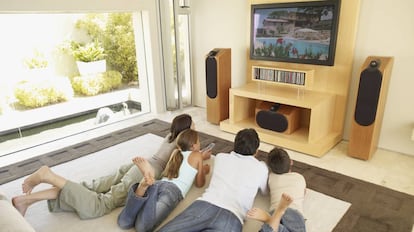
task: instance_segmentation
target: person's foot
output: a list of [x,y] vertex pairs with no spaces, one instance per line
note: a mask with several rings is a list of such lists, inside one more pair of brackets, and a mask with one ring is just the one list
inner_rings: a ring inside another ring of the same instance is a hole
[[22,188],[23,193],[30,194],[32,191],[34,187],[35,187],[42,182],[46,174],[50,171],[48,166],[43,166],[33,173],[23,181]]
[[154,183],[155,179],[155,174],[153,169],[151,165],[145,158],[141,157],[135,157],[132,161],[139,169],[143,175],[144,178],[147,185],[151,185]]
[[13,205],[22,216],[24,216],[28,207],[29,207],[29,203],[28,205],[25,199],[25,196],[17,196],[12,198],[12,203]]
[[267,212],[259,208],[253,207],[248,211],[246,217],[252,219],[257,220],[263,222],[267,222],[270,218],[270,214]]
[[291,196],[285,193],[283,193],[281,197],[281,199],[277,208],[276,207],[276,211],[278,211],[282,213],[286,212],[285,211],[289,206],[292,202],[293,200]]
[[137,166],[143,175],[143,179],[140,182],[135,192],[138,196],[144,196],[145,193],[148,187],[153,184],[155,180],[155,176],[154,171],[152,167],[146,159],[141,157],[137,157],[133,159],[134,164]]

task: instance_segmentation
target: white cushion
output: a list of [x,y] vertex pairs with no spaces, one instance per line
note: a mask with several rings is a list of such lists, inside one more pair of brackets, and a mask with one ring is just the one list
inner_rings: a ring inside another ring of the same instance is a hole
[[5,196],[0,193],[0,227],[2,232],[35,232],[35,231],[32,227],[24,218],[14,207],[9,200]]

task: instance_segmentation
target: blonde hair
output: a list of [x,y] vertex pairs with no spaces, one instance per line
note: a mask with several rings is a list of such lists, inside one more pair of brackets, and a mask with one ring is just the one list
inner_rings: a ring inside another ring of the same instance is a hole
[[181,152],[186,151],[191,151],[193,145],[197,143],[198,141],[198,132],[194,130],[190,129],[187,129],[183,131],[178,135],[176,144],[178,149],[175,149],[172,153],[168,162],[165,169],[162,174],[163,177],[167,177],[168,179],[177,178],[179,174],[179,170],[184,158]]

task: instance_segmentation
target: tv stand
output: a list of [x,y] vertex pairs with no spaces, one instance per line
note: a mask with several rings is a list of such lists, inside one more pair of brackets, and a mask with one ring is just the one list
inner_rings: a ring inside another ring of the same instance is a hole
[[[257,82],[252,82],[238,88],[230,88],[230,104],[229,119],[225,120],[220,123],[220,128],[225,131],[236,133],[240,130],[246,128],[255,128],[259,135],[261,141],[316,156],[323,156],[330,148],[336,144],[341,137],[341,133],[333,130],[332,122],[334,118],[334,113],[336,96],[333,94],[302,89],[298,89]],[[263,101],[272,102],[299,107],[301,110],[301,126],[291,134],[280,133],[261,128],[256,124],[255,117],[255,108]]]

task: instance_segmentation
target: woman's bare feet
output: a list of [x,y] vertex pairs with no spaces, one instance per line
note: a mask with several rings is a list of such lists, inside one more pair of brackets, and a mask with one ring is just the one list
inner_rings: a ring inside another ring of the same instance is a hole
[[155,182],[155,174],[153,169],[149,162],[144,158],[142,157],[135,157],[133,160],[134,164],[138,167],[143,175],[143,178],[139,184],[135,192],[138,196],[144,196],[145,192],[146,192],[147,188]]
[[32,205],[34,203],[42,200],[55,199],[59,196],[60,189],[56,187],[51,188],[29,194],[17,196],[12,198],[12,203],[15,208],[24,216],[28,207]]
[[22,185],[22,189],[23,193],[29,194],[32,192],[33,188],[37,186],[38,184],[42,183],[45,177],[50,170],[49,167],[45,166],[43,166],[33,173],[28,177],[25,179]]
[[12,203],[15,208],[19,211],[22,216],[24,216],[28,207],[31,205],[29,203],[28,205],[24,195],[20,196],[17,196],[12,198]]

